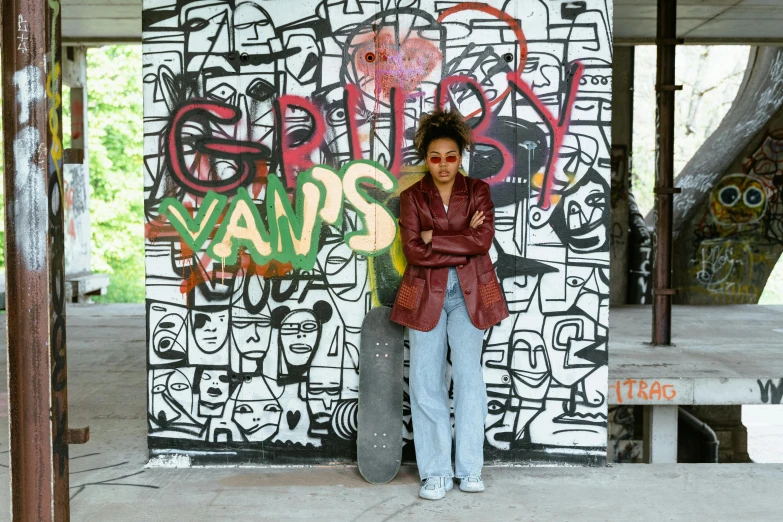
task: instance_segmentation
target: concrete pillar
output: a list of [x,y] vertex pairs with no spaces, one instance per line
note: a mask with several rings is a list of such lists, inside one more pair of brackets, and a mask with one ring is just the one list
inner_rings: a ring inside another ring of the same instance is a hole
[[679,406],[644,406],[644,462],[652,464],[677,463],[678,423]]
[[614,47],[613,59],[612,102],[611,198],[610,305],[624,305],[626,301],[628,279],[629,215],[628,194],[629,190],[633,127],[633,97],[634,47]]
[[86,47],[66,47],[64,51],[63,70],[64,85],[71,88],[70,114],[71,118],[71,129],[63,129],[71,134],[71,154],[64,167],[65,237],[65,264],[66,276],[89,274],[91,270],[91,241],[89,213],[89,174],[87,150],[87,110]]

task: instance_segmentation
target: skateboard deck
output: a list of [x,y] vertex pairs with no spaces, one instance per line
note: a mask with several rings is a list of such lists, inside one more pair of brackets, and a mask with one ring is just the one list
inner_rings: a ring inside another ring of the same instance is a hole
[[357,451],[359,471],[369,483],[382,484],[391,481],[397,474],[401,465],[403,413],[403,368],[404,362],[403,327],[390,321],[391,307],[378,307],[371,310],[364,318],[361,329],[359,375],[359,401]]

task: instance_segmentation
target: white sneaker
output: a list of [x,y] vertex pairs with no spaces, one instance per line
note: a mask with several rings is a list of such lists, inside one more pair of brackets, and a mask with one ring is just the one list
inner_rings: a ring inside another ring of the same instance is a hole
[[444,498],[447,492],[453,488],[453,478],[431,477],[426,480],[420,490],[419,495],[422,498],[430,500],[438,500]]
[[474,493],[477,492],[483,492],[485,488],[481,476],[470,476],[464,478],[460,480],[460,485],[459,487],[461,491]]

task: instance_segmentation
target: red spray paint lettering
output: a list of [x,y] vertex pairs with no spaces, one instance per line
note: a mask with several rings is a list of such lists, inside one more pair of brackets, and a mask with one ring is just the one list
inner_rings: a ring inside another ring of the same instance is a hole
[[[234,107],[225,103],[214,101],[196,101],[187,103],[178,109],[174,115],[167,137],[168,162],[171,172],[194,194],[203,196],[210,190],[220,194],[235,191],[238,187],[246,185],[254,176],[256,160],[270,158],[269,149],[255,142],[231,140],[209,136],[196,137],[192,146],[196,152],[192,166],[189,167],[185,159],[182,129],[192,119],[199,117],[215,123],[226,124],[236,124],[240,118],[240,112]],[[211,174],[208,156],[234,160],[237,164],[237,172],[228,178],[220,179]]]
[[492,184],[502,181],[512,174],[513,165],[514,161],[510,152],[502,143],[485,135],[491,124],[492,120],[492,113],[489,109],[485,94],[482,88],[476,80],[470,77],[463,75],[456,75],[444,79],[440,83],[438,89],[438,108],[443,108],[449,93],[449,88],[455,84],[461,84],[466,86],[474,91],[478,99],[481,106],[482,115],[480,120],[473,130],[474,137],[477,144],[482,144],[491,146],[499,150],[503,158],[503,164],[501,170],[493,176],[485,180],[487,183]]
[[[277,134],[279,140],[284,176],[288,187],[296,187],[296,173],[309,169],[314,164],[310,159],[310,154],[320,147],[324,137],[326,127],[322,114],[318,109],[309,99],[294,95],[282,95],[274,103]],[[306,112],[312,120],[312,125],[308,122],[306,126],[310,131],[309,135],[296,143],[291,143],[287,134],[289,130],[285,124],[286,113],[290,107]]]
[[540,192],[538,204],[545,209],[549,208],[555,171],[560,149],[568,129],[571,114],[575,101],[579,83],[584,68],[582,64],[577,63],[571,77],[567,97],[559,118],[553,115],[549,109],[533,92],[531,87],[514,73],[507,73],[509,83],[518,89],[529,101],[533,107],[549,128],[552,136],[551,152],[548,159]]
[[358,87],[352,83],[345,86],[344,103],[346,114],[346,120],[350,142],[351,160],[357,160],[362,159],[362,146],[358,131],[358,123],[355,118],[359,111],[359,103],[360,95]]

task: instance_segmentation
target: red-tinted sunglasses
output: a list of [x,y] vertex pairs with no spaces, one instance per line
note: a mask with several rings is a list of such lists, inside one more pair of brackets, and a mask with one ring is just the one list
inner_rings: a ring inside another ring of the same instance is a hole
[[[458,160],[458,156],[454,155],[449,155],[445,157],[445,158],[448,163],[453,163],[457,161]],[[437,164],[441,162],[441,157],[431,156],[433,157],[429,157],[429,161],[434,164]]]

